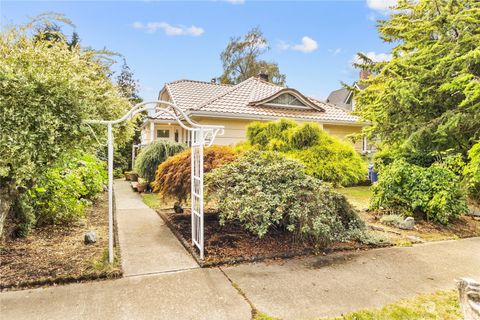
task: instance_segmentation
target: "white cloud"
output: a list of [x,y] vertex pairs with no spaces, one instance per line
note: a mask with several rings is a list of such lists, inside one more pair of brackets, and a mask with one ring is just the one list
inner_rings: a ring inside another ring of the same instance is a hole
[[194,26],[193,25],[189,27],[183,25],[173,26],[168,23],[164,22],[149,22],[145,24],[141,22],[135,22],[131,25],[134,29],[145,30],[149,33],[154,33],[160,29],[164,30],[165,34],[169,36],[199,36],[204,33],[204,29],[200,27]]
[[[374,62],[380,62],[387,61],[391,60],[392,56],[391,54],[385,53],[378,53],[372,51],[364,54],[370,59]],[[355,63],[359,63],[360,61],[357,55],[353,56],[350,62],[353,64]]]
[[337,48],[335,49],[329,49],[328,51],[333,55],[335,56],[341,53],[342,51],[342,49],[341,48]]
[[318,47],[318,46],[317,42],[313,39],[307,36],[303,36],[305,37],[302,37],[302,42],[301,44],[293,45],[292,48],[293,50],[300,51],[305,53],[309,53],[315,51]]
[[318,48],[318,46],[317,42],[313,39],[307,36],[303,36],[305,37],[302,37],[301,44],[299,44],[291,45],[283,41],[279,41],[279,49],[282,50],[289,50],[299,51],[305,53],[310,53],[314,51]]
[[383,12],[387,11],[393,6],[397,4],[397,0],[366,0],[367,4],[367,6],[371,9],[378,11],[382,11]]

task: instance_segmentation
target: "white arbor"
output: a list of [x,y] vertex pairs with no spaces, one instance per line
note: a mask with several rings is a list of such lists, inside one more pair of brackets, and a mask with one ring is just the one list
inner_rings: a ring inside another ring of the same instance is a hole
[[149,110],[154,110],[155,114],[151,118],[155,119],[165,115],[173,117],[180,126],[188,131],[190,135],[191,149],[191,214],[192,236],[192,245],[196,246],[199,250],[201,259],[204,259],[204,230],[203,185],[204,172],[203,159],[203,152],[204,146],[210,146],[217,135],[222,135],[224,131],[224,126],[206,125],[201,125],[192,121],[185,112],[170,102],[159,100],[153,101],[143,102],[136,105],[122,117],[116,120],[86,120],[86,124],[101,124],[107,126],[108,162],[108,194],[109,208],[108,212],[109,224],[109,262],[113,263],[114,256],[113,247],[113,138],[112,126],[130,119],[137,114]]

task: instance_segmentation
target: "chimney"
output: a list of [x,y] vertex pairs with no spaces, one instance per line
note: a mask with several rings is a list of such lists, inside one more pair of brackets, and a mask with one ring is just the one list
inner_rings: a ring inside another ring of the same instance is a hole
[[258,77],[262,80],[268,82],[269,80],[269,76],[267,72],[265,72],[267,71],[263,69],[259,72]]
[[371,72],[367,70],[363,69],[361,69],[360,72],[359,76],[360,80],[364,80],[368,79],[371,74]]
[[211,84],[216,84],[216,78],[212,78],[211,80]]

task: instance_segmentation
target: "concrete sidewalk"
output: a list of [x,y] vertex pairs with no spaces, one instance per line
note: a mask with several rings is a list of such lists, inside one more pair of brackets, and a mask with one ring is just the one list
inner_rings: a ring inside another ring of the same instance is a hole
[[159,216],[156,212],[144,204],[139,194],[132,191],[129,182],[122,180],[115,180],[114,186],[116,211],[118,234],[121,253],[123,271],[125,276],[129,276],[190,269],[199,267],[193,258],[185,249]]
[[198,269],[187,271],[148,276],[130,277],[114,280],[75,284],[39,289],[0,293],[0,319],[31,320],[87,320],[91,319],[140,320],[158,319],[163,320],[182,320],[186,319],[197,320],[247,320],[251,318],[251,312],[250,307],[218,269]]
[[462,240],[435,242],[409,247],[397,247],[350,253],[342,253],[330,255],[265,263],[254,263],[222,268],[232,281],[238,285],[257,309],[269,315],[283,319],[309,319],[328,316],[338,316],[345,313],[365,308],[379,307],[400,299],[412,297],[418,294],[455,288],[454,280],[459,277],[471,277],[480,281],[480,237]]

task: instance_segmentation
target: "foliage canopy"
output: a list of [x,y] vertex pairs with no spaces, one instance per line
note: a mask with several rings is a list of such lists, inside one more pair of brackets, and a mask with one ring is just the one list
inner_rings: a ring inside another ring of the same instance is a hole
[[266,72],[269,76],[271,82],[281,85],[285,85],[286,76],[280,73],[277,63],[260,60],[260,56],[269,50],[268,42],[259,28],[252,28],[243,38],[237,37],[231,38],[226,48],[220,55],[224,71],[220,78],[220,83],[231,84],[237,84],[253,76],[257,76],[262,71]]
[[308,123],[299,124],[293,121],[284,119],[278,121],[268,122],[254,122],[249,125],[247,129],[247,136],[250,144],[257,147],[262,150],[266,150],[282,152],[292,158],[300,160],[304,165],[307,173],[327,182],[331,182],[337,185],[351,185],[357,183],[366,179],[367,170],[366,164],[357,152],[349,144],[331,136],[321,129],[319,125],[315,123]]
[[[158,166],[154,184],[154,191],[158,192],[163,199],[173,198],[180,202],[186,201],[190,195],[191,187],[191,148],[169,158],[164,162]],[[232,161],[236,158],[236,154],[232,148],[228,146],[221,146],[213,145],[204,149],[204,173],[207,173],[214,169]]]
[[[82,50],[79,45],[72,46],[66,41],[57,41],[63,36],[53,37],[54,29],[36,28],[38,25],[68,22],[62,15],[46,14],[26,25],[4,29],[0,35],[0,118],[2,122],[0,129],[0,212],[0,234],[5,217],[17,197],[35,184],[37,177],[41,177],[64,154],[73,150],[92,149],[96,143],[92,131],[99,137],[105,137],[104,128],[86,126],[82,121],[86,119],[112,119],[124,114],[129,107],[128,101],[120,96],[117,89],[109,78],[110,70],[104,53],[91,50]],[[121,145],[133,133],[127,124],[116,128],[116,142]],[[37,33],[48,29],[49,37],[43,37]]]
[[145,179],[149,182],[153,182],[155,180],[155,176],[158,166],[162,163],[169,157],[178,153],[182,151],[186,148],[186,145],[179,143],[167,141],[163,141],[159,140],[161,141],[156,141],[148,145],[141,150],[135,162],[135,169],[140,176]]
[[215,169],[206,176],[206,184],[208,196],[217,200],[221,225],[230,220],[238,222],[247,230],[261,238],[274,228],[281,228],[289,231],[301,238],[312,240],[317,244],[324,245],[332,241],[341,241],[349,238],[353,231],[362,229],[364,225],[343,195],[334,192],[328,184],[323,183],[319,180],[306,174],[302,165],[297,161],[286,157],[276,152],[252,150],[240,155],[235,161]]
[[381,37],[384,41],[395,44],[390,61],[375,63],[362,54],[360,67],[373,71],[374,76],[362,82],[366,88],[356,92],[356,109],[363,119],[374,123],[366,132],[371,136],[379,137],[385,144],[394,149],[402,149],[409,153],[416,153],[429,155],[448,150],[452,150],[466,156],[467,152],[480,137],[480,4],[477,0],[443,1],[420,0],[418,1],[399,1],[389,19],[379,21],[378,29]]

